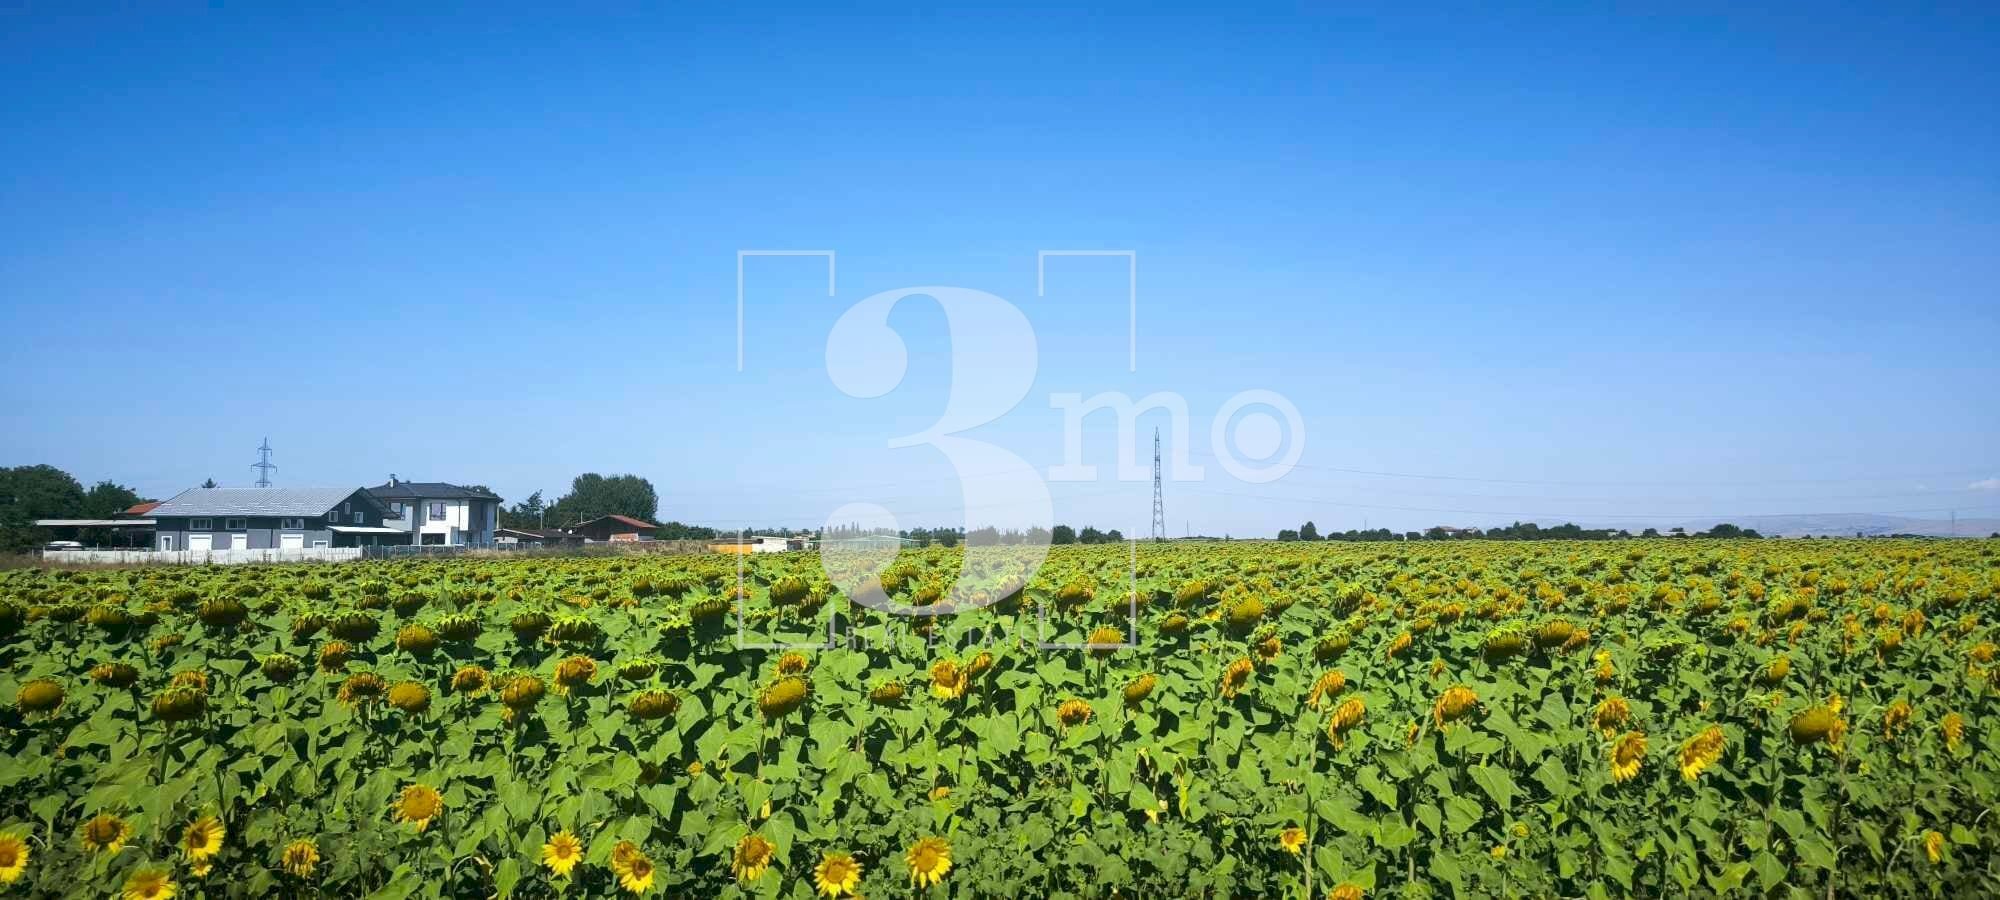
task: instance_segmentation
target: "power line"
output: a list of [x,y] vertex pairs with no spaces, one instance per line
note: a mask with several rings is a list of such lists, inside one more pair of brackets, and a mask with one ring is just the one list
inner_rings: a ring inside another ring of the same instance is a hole
[[266,436],[259,448],[260,460],[251,467],[260,470],[260,475],[255,486],[262,488],[267,488],[271,486],[270,474],[277,466],[270,461],[272,449]]

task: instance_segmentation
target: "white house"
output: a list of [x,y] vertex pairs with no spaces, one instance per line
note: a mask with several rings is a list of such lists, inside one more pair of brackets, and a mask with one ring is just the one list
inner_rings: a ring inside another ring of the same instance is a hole
[[391,515],[383,520],[385,525],[410,533],[412,545],[454,546],[491,544],[494,540],[501,497],[481,488],[470,488],[446,483],[402,481],[393,475],[387,484],[367,489],[368,493],[388,509]]

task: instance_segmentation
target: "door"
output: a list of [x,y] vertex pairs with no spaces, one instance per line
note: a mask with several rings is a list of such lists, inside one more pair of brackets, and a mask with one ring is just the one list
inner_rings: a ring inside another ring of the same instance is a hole
[[280,548],[288,550],[303,549],[304,547],[305,536],[301,533],[283,533],[280,538]]
[[231,533],[231,540],[230,549],[235,550],[249,550],[249,537],[247,533],[239,532]]
[[190,533],[187,538],[188,550],[192,552],[208,552],[212,550],[213,542],[213,535],[209,533]]
[[170,534],[164,534],[159,536],[159,550],[170,552],[175,550],[175,536]]

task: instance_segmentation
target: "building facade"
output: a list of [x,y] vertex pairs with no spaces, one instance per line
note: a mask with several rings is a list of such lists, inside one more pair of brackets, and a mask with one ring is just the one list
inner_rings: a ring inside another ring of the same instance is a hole
[[410,535],[412,544],[438,546],[491,545],[495,540],[498,512],[503,499],[487,490],[438,482],[419,482],[403,481],[392,475],[388,483],[368,489],[369,494],[389,510],[388,525]]
[[164,551],[204,551],[351,547],[407,543],[406,536],[384,524],[385,508],[361,488],[193,488],[158,504],[148,516],[154,521],[154,549]]

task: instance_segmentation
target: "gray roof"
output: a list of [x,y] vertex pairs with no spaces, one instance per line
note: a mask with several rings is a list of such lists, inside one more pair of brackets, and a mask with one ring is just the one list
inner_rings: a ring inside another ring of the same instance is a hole
[[435,500],[478,499],[500,501],[500,497],[488,491],[476,490],[450,483],[399,481],[394,483],[368,488],[369,493],[382,500]]
[[195,488],[183,492],[164,502],[149,514],[154,517],[202,517],[231,516],[252,517],[314,517],[322,515],[357,493],[368,496],[357,488]]

